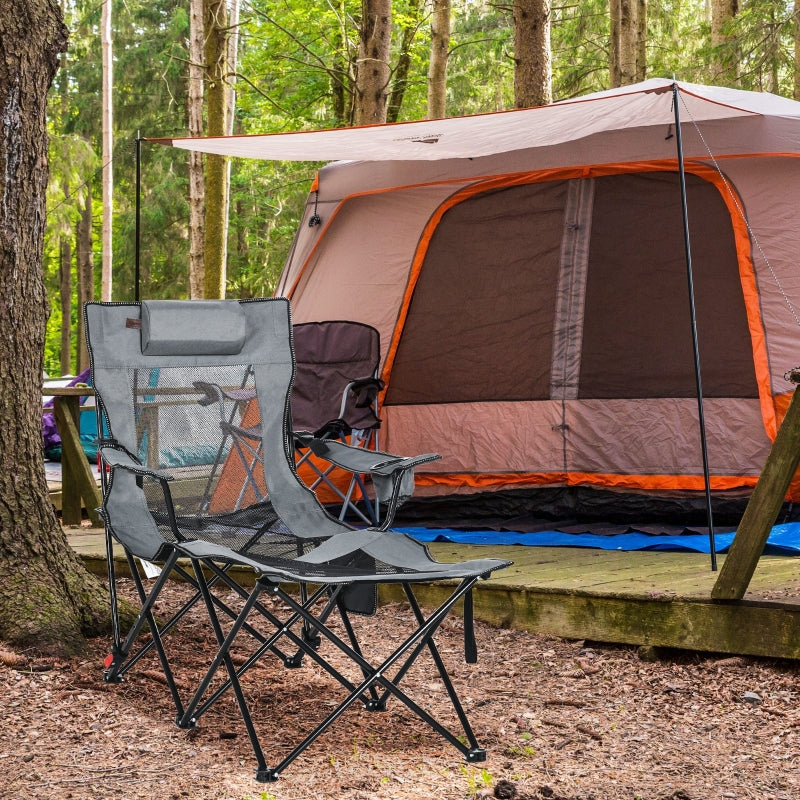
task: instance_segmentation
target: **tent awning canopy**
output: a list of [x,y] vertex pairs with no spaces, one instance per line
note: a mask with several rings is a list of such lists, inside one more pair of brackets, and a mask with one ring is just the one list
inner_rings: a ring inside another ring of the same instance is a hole
[[[762,117],[790,121],[793,129],[800,118],[800,103],[771,94],[677,82],[669,79],[652,79],[635,85],[592,94],[546,106],[470,116],[349,128],[256,135],[198,138],[152,138],[148,141],[211,154],[274,160],[315,161],[355,160],[360,161],[466,159],[578,141],[594,135],[650,126],[668,126],[674,122],[673,95],[676,86],[681,104],[680,113],[683,124]],[[782,125],[768,152],[800,152],[800,136],[786,136]]]

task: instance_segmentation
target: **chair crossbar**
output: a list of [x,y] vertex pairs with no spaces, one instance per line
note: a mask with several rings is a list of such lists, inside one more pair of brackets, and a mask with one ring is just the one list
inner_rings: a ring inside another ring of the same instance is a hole
[[[375,524],[379,518],[379,510],[377,498],[373,502],[368,495],[366,484],[360,473],[352,473],[348,485],[347,491],[343,492],[335,482],[328,479],[337,467],[332,464],[323,469],[310,458],[313,454],[311,450],[301,454],[297,460],[297,469],[306,464],[317,476],[308,486],[314,491],[323,485],[330,492],[338,497],[341,502],[338,518],[343,521],[349,512],[355,514],[364,524],[369,525]],[[356,488],[360,491],[366,513],[359,508],[353,500],[353,496]],[[296,452],[300,452],[299,446]]]
[[[376,667],[365,657],[340,596],[342,585],[322,586],[304,602],[298,602],[277,583],[261,577],[226,636],[223,632],[209,591],[203,592],[220,647],[178,723],[182,727],[192,727],[228,689],[233,689],[257,762],[256,779],[263,782],[274,781],[308,747],[314,742],[359,699],[368,711],[386,710],[387,697],[393,696],[458,750],[469,761],[475,763],[485,760],[485,751],[479,745],[433,638],[436,632],[455,604],[471,590],[478,578],[465,578],[451,596],[426,618],[418,605],[410,583],[402,584],[418,627]],[[341,684],[348,694],[330,714],[315,727],[272,769],[268,766],[240,685],[240,679],[281,636],[286,636],[330,675]],[[429,651],[459,721],[466,744],[457,734],[441,723],[400,688],[400,683],[424,649]],[[246,618],[254,611],[259,611],[277,630],[238,670],[230,660],[230,650],[244,626]],[[359,684],[351,681],[291,628],[301,620],[316,631],[359,668],[363,678]],[[294,613],[282,621],[257,601],[264,590],[274,595]],[[338,607],[349,643],[333,631],[325,621],[334,604]],[[224,666],[229,677],[205,702],[201,702],[217,672]],[[311,609],[325,593],[331,594],[323,614],[315,615]],[[396,666],[397,670],[392,678],[388,672]],[[206,582],[200,571],[196,579]]]

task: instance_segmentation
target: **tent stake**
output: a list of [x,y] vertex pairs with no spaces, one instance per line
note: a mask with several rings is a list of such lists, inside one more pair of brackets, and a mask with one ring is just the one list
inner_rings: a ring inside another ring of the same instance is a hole
[[673,101],[682,207],[682,213],[688,284],[695,375],[697,390],[698,416],[700,432],[709,538],[712,571],[716,571],[717,565],[711,496],[707,441],[704,410],[699,348],[697,330],[695,301],[686,188],[683,150],[679,106],[678,83],[673,83]]
[[137,303],[140,299],[140,227],[141,215],[140,211],[141,191],[141,146],[142,138],[139,131],[137,133],[135,152],[135,255],[134,259],[135,273],[134,299]]

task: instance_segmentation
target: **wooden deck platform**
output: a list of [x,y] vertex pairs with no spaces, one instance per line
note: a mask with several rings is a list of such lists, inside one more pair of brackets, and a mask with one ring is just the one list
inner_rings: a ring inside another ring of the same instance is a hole
[[[791,659],[800,659],[800,558],[777,556],[761,557],[743,600],[715,600],[710,596],[719,573],[710,571],[709,557],[704,554],[643,551],[629,552],[557,547],[433,545],[430,550],[441,560],[456,560],[489,555],[514,560],[514,566],[481,583],[475,593],[475,616],[494,625],[569,638],[647,646]],[[67,528],[68,540],[90,569],[104,577],[107,573],[103,532],[94,528]],[[434,604],[442,591],[434,585],[420,587],[418,594],[423,604]],[[382,586],[382,601],[401,599],[399,590]],[[120,550],[119,565],[123,572],[125,563]],[[720,569],[726,557],[719,556]]]

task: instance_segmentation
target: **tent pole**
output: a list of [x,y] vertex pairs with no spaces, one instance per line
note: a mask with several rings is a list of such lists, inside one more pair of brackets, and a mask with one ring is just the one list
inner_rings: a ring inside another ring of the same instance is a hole
[[142,139],[138,130],[135,151],[135,255],[134,259],[135,273],[134,299],[137,303],[140,299],[140,233],[141,211],[141,145]]
[[673,101],[681,194],[685,249],[690,308],[691,326],[697,394],[698,409],[706,503],[712,571],[716,571],[717,565],[711,496],[707,441],[703,399],[698,338],[697,332],[695,300],[689,226],[683,149],[679,105],[679,91],[677,81],[673,86]]

